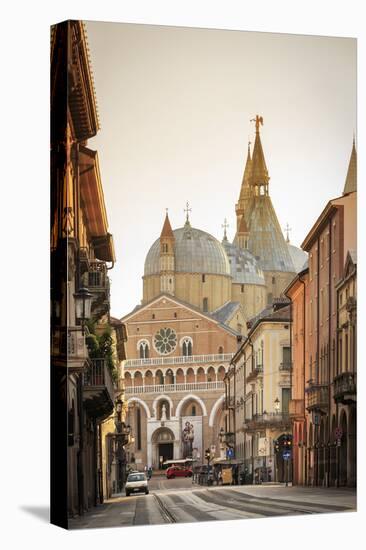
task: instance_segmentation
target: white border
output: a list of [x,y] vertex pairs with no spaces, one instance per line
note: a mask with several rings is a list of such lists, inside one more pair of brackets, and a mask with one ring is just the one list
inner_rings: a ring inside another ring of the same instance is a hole
[[[48,289],[49,285],[48,234],[48,188],[49,174],[48,151],[48,104],[49,24],[68,18],[72,18],[280,32],[358,37],[358,93],[359,204],[365,204],[361,181],[365,187],[365,130],[366,110],[365,99],[366,42],[363,7],[365,2],[354,0],[310,0],[306,2],[259,0],[252,2],[228,0],[224,2],[191,0],[169,0],[111,2],[63,0],[55,3],[15,1],[2,6],[2,84],[1,88],[3,153],[2,172],[2,232],[3,286],[2,305],[3,336],[2,379],[3,389],[2,400],[4,425],[1,459],[3,476],[2,495],[2,537],[12,548],[28,545],[30,540],[37,540],[37,548],[79,548],[86,545],[90,549],[107,547],[160,548],[165,537],[174,540],[175,549],[187,549],[187,544],[213,549],[243,544],[257,549],[278,547],[285,538],[286,545],[299,549],[356,547],[362,519],[360,514],[327,515],[199,524],[179,525],[161,527],[108,529],[68,533],[49,525],[37,516],[37,507],[45,507],[49,499],[49,466]],[[365,302],[363,286],[359,285],[359,334],[365,334],[364,318]],[[359,471],[360,488],[359,509],[365,510],[364,486],[365,476],[363,466]],[[365,438],[359,421],[358,451],[360,464],[365,452]],[[365,216],[361,217],[359,228],[359,251],[364,250]],[[359,399],[359,418],[366,418],[365,399]],[[364,260],[359,253],[358,280],[364,276]],[[360,371],[358,396],[364,396],[364,375]],[[358,365],[362,365],[362,352],[360,348]],[[26,506],[33,507],[33,513],[25,510]]]

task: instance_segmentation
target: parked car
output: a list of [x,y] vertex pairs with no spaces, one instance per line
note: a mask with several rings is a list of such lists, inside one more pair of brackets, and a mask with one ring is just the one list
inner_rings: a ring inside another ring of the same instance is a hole
[[126,496],[128,496],[132,493],[144,492],[145,494],[149,494],[148,482],[145,474],[140,472],[129,473],[125,486]]
[[166,471],[166,475],[167,479],[172,479],[176,477],[191,477],[192,475],[192,469],[184,466],[170,466]]

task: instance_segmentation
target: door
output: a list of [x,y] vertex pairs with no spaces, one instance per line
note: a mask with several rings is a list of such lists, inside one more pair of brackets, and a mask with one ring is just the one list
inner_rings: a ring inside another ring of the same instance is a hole
[[160,443],[159,446],[159,457],[163,456],[163,463],[167,460],[172,460],[173,458],[173,443]]

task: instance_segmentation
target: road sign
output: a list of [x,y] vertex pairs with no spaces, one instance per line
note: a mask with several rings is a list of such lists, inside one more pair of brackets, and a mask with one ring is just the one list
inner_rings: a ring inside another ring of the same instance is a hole
[[289,460],[291,456],[291,452],[289,451],[284,451],[282,455],[283,459],[285,460]]
[[227,459],[228,458],[233,458],[234,456],[234,449],[232,448],[228,448],[226,452]]
[[335,428],[335,430],[334,434],[336,439],[341,439],[343,434],[342,429],[340,427],[336,427],[338,428]]

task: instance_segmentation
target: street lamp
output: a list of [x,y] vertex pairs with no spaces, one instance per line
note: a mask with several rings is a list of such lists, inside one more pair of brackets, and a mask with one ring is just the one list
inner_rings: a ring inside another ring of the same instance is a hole
[[82,333],[84,336],[84,331],[85,321],[91,317],[91,304],[93,296],[86,287],[81,287],[78,292],[74,293],[75,305],[76,314],[76,318],[80,320],[82,325]]
[[278,414],[280,409],[280,402],[278,398],[279,397],[277,397],[274,402],[274,405],[275,413]]

